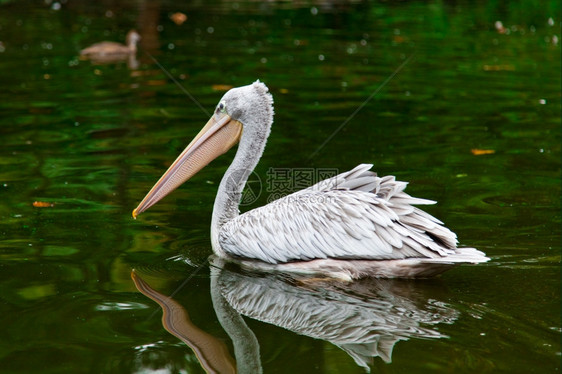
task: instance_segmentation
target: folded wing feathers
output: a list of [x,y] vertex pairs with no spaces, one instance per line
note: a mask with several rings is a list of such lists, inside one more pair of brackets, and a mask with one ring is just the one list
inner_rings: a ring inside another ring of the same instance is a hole
[[234,256],[259,259],[271,263],[280,263],[303,260],[327,258],[370,259],[397,259],[414,257],[432,259],[446,258],[454,254],[456,260],[465,259],[474,260],[484,256],[478,251],[462,251],[456,247],[456,235],[444,226],[440,220],[412,205],[435,204],[432,200],[413,198],[403,191],[408,183],[395,180],[394,176],[377,177],[376,173],[369,170],[373,165],[363,164],[349,171],[323,181],[315,185],[243,214],[225,224],[221,230],[219,240],[224,250]]

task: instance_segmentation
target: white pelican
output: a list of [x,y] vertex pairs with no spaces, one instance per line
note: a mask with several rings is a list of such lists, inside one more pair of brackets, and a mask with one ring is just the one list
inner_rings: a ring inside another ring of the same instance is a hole
[[408,183],[396,181],[394,176],[379,177],[369,170],[373,165],[362,164],[351,170],[279,199],[265,206],[240,214],[238,207],[246,181],[262,155],[273,121],[273,100],[266,85],[258,80],[250,85],[232,89],[223,96],[210,120],[173,163],[133,212],[134,217],[149,208],[195,174],[210,162],[239,142],[238,150],[220,184],[214,206],[211,228],[211,239],[213,251],[217,256],[235,261],[245,267],[311,274],[319,274],[346,280],[368,277],[428,277],[438,274],[459,263],[481,263],[489,260],[484,253],[473,248],[458,248],[456,236],[437,219],[412,205],[431,204],[435,201],[411,197],[403,191]]

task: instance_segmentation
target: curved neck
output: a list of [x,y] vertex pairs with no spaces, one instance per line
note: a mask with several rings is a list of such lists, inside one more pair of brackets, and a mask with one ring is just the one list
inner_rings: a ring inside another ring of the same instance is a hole
[[138,38],[136,35],[132,34],[128,34],[126,40],[126,45],[128,49],[132,52],[136,52],[137,50],[137,46]]
[[[212,246],[215,253],[222,257],[226,256],[219,243],[219,234],[223,225],[239,215],[239,204],[242,196],[242,192],[250,175],[259,161],[263,152],[269,133],[269,126],[266,133],[253,132],[243,133],[234,159],[224,175],[219,186],[214,205],[211,227],[211,236]],[[254,129],[258,126],[246,126]]]

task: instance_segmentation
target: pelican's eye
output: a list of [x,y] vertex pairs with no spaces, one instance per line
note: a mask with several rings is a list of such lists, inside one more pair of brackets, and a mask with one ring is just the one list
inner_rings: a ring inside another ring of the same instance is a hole
[[216,112],[219,113],[225,113],[226,111],[226,106],[224,102],[220,102],[217,107]]

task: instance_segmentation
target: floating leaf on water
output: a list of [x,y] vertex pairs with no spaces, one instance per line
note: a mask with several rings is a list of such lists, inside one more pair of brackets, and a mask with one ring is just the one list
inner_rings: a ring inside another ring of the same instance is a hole
[[39,201],[34,201],[32,205],[35,207],[39,208],[43,208],[52,207],[56,204],[47,202]]
[[232,85],[222,84],[214,84],[216,85],[212,85],[212,89],[216,91],[227,91],[233,88],[233,86]]
[[184,23],[187,19],[187,17],[184,13],[178,12],[171,14],[170,18],[176,25],[180,25]]
[[495,153],[495,150],[489,149],[471,149],[471,153],[474,155],[478,156],[480,155],[493,154]]

